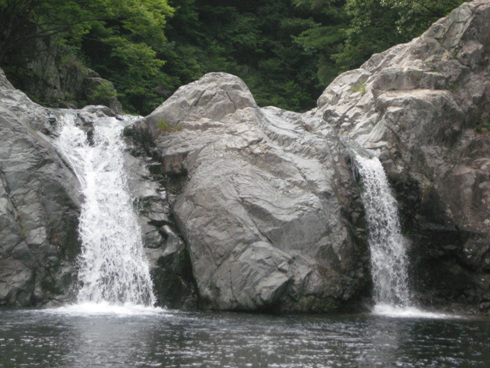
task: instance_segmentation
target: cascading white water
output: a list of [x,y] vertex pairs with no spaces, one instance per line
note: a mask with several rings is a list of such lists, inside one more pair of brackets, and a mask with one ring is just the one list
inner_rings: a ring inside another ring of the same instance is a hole
[[155,302],[148,265],[144,254],[140,228],[132,204],[132,200],[128,190],[127,177],[124,168],[123,152],[125,147],[122,137],[123,125],[114,118],[102,118],[94,124],[93,145],[88,144],[86,133],[76,126],[74,114],[67,113],[62,116],[62,127],[56,145],[70,165],[79,179],[84,200],[81,210],[79,229],[82,248],[79,258],[79,280],[81,285],[78,295],[78,303],[89,302],[119,304],[132,304],[152,306]]
[[396,201],[392,195],[384,170],[379,160],[375,157],[367,157],[357,154],[354,159],[362,181],[363,190],[361,196],[365,208],[371,257],[371,269],[374,286],[374,298],[376,305],[385,305],[404,308],[411,306],[411,298],[408,285],[408,264],[406,252],[407,240],[402,236]]

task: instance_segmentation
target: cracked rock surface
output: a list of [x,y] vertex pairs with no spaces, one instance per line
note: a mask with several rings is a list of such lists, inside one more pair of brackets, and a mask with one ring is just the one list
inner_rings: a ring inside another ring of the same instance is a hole
[[[309,132],[310,117],[274,108],[259,108],[245,84],[236,77],[221,73],[212,73],[183,88],[139,124],[141,129],[148,129],[156,137],[157,155],[161,157],[165,173],[186,182],[172,204],[173,213],[189,249],[194,275],[202,302],[213,309],[232,310],[252,310],[325,311],[334,309],[357,297],[366,277],[366,269],[360,265],[366,249],[362,241],[356,241],[350,218],[357,198],[346,194],[357,191],[352,184],[351,171],[332,128],[320,134]],[[158,135],[158,121],[180,128],[169,134]]]
[[151,114],[138,123],[141,141],[160,162],[173,187],[172,210],[187,245],[200,298],[208,308],[230,310],[330,311],[353,303],[370,287],[364,215],[350,161],[340,138],[356,141],[381,159],[399,202],[404,234],[410,239],[411,281],[421,304],[438,306],[471,305],[483,311],[490,303],[490,221],[490,151],[489,135],[480,129],[489,123],[490,80],[489,73],[490,1],[478,0],[463,5],[436,23],[420,37],[373,56],[358,69],[343,73],[322,94],[315,109],[301,114],[270,107],[258,108],[247,86],[238,78],[224,73],[211,73],[179,90]]

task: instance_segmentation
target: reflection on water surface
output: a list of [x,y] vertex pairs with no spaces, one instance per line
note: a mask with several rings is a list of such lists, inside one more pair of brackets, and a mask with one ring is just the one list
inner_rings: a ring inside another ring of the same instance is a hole
[[40,311],[0,311],[0,363],[2,367],[199,367],[431,367],[490,367],[490,320],[481,319],[391,318],[366,314],[329,316],[273,316],[227,313],[188,313],[146,309],[129,313],[123,309],[118,313],[81,313],[68,308],[62,310]]

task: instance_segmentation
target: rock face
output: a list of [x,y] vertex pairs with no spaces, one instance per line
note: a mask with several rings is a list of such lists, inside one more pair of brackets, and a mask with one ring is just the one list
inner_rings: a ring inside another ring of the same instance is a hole
[[29,100],[22,92],[15,90],[0,71],[0,136],[2,142],[0,146],[0,305],[21,306],[40,305],[55,301],[59,298],[66,298],[75,276],[73,262],[79,250],[77,235],[78,213],[78,199],[75,191],[77,186],[76,180],[38,130],[50,128],[47,111]]
[[490,54],[490,1],[474,1],[462,5],[447,17],[437,22],[420,37],[406,44],[396,46],[380,54],[375,55],[358,69],[342,74],[327,88],[319,99],[315,116],[322,118],[342,135],[354,139],[379,155],[396,191],[406,232],[412,239],[413,283],[422,303],[442,305],[448,302],[478,305],[483,309],[488,308],[490,299],[490,166],[489,106],[490,98],[489,58]]
[[[129,194],[133,200],[134,210],[138,218],[143,242],[154,286],[153,290],[157,299],[157,305],[173,308],[190,309],[196,307],[195,288],[193,282],[188,253],[182,240],[176,232],[174,222],[171,217],[166,192],[161,174],[160,166],[145,156],[143,150],[139,147],[132,145],[133,123],[136,117],[127,115],[118,115],[112,110],[105,106],[88,106],[79,110],[59,110],[53,109],[52,113],[60,120],[69,119],[74,121],[76,126],[86,134],[86,139],[90,144],[94,144],[94,130],[99,126],[107,125],[107,119],[115,118],[124,127],[125,142],[124,159],[125,182],[127,180]],[[50,134],[57,135],[61,127],[60,123]]]
[[340,75],[319,98],[317,108],[302,115],[273,108],[259,108],[243,82],[234,76],[214,72],[180,89],[154,112],[138,123],[138,136],[148,151],[160,160],[175,196],[171,200],[173,213],[188,247],[200,298],[204,306],[215,309],[246,310],[327,311],[347,304],[357,298],[368,285],[365,227],[362,206],[348,157],[339,137],[352,139],[380,156],[400,202],[404,231],[411,241],[412,282],[421,304],[445,305],[458,303],[486,309],[490,300],[490,176],[490,136],[484,133],[489,120],[490,79],[489,74],[490,1],[477,0],[463,5],[433,25],[422,37],[375,55],[360,68]]
[[154,287],[153,288],[159,306],[165,306],[170,308],[189,309],[197,309],[196,293],[189,256],[183,240],[179,235],[172,217],[167,193],[159,164],[152,161],[139,146],[132,145],[131,137],[134,132],[132,126],[128,126],[125,132],[127,139],[128,147],[125,157],[126,170],[129,180],[128,187],[135,201],[135,208],[139,218],[143,241],[149,265]]
[[[0,213],[0,306],[31,306],[52,305],[74,300],[77,290],[77,257],[80,251],[78,232],[78,220],[82,198],[79,189],[78,179],[53,148],[51,136],[56,135],[59,128],[58,120],[65,112],[61,110],[46,109],[34,103],[22,92],[15,89],[0,70]],[[180,237],[173,230],[174,222],[170,219],[165,190],[159,182],[159,174],[150,172],[151,162],[147,163],[137,147],[128,147],[126,154],[126,163],[131,193],[135,199],[135,207],[138,211],[146,251],[155,285],[155,292],[159,304],[170,307],[191,308],[195,306],[195,291],[189,266],[189,256]],[[81,127],[86,131],[88,141],[93,133],[93,125],[98,119],[116,116],[113,110],[104,106],[89,106],[75,112]]]
[[67,49],[59,44],[59,40],[55,37],[43,39],[27,40],[30,46],[22,48],[22,54],[16,53],[7,54],[4,59],[5,65],[15,65],[25,68],[25,73],[17,74],[13,73],[10,77],[13,84],[37,102],[53,107],[74,108],[81,108],[88,104],[94,105],[101,104],[109,106],[113,110],[120,113],[123,109],[117,98],[117,93],[112,82],[102,78],[98,73],[84,66],[82,62]]
[[[365,244],[356,233],[351,217],[360,207],[355,186],[340,143],[332,128],[328,126],[320,133],[310,133],[311,117],[272,108],[259,109],[245,84],[235,76],[212,72],[196,82],[182,88],[154,112],[139,123],[139,129],[150,133],[156,140],[156,154],[161,157],[163,168],[175,186],[181,186],[171,208],[188,247],[202,305],[214,309],[231,310],[325,311],[334,309],[357,297],[365,285],[367,274],[361,258],[366,254]],[[158,135],[166,127],[171,133]]]

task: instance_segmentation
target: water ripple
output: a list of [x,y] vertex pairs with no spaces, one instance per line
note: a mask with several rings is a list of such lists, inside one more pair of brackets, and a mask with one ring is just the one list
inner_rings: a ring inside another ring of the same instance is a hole
[[271,316],[229,313],[189,313],[160,310],[147,313],[76,313],[68,307],[64,309],[41,311],[0,311],[0,367],[61,367],[65,368],[106,367],[220,367],[276,367],[281,368],[310,367],[314,368],[331,367],[353,368],[364,367],[487,367],[490,360],[488,345],[490,341],[490,320],[463,319],[391,318],[367,314],[334,316]]

